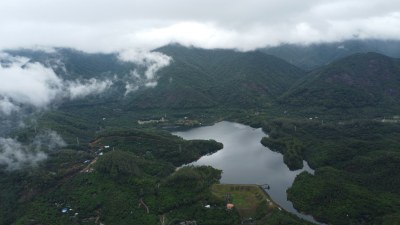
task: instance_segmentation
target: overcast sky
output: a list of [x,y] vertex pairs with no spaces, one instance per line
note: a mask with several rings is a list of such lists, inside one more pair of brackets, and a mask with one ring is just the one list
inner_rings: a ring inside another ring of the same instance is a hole
[[245,50],[282,43],[307,43],[342,40],[355,37],[362,38],[400,39],[400,1],[395,0],[233,0],[105,0],[0,0],[0,49],[23,47],[71,47],[90,52],[104,52],[119,51],[133,48],[152,49],[173,42],[207,48],[234,48]]

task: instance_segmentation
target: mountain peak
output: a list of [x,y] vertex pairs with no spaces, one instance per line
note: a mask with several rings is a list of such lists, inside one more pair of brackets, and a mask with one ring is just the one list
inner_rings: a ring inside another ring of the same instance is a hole
[[283,102],[295,105],[320,106],[328,108],[348,108],[386,105],[391,107],[391,104],[399,102],[400,92],[400,64],[398,60],[389,57],[378,53],[369,52],[367,53],[358,53],[336,61],[326,66],[311,72],[300,82],[282,97]]

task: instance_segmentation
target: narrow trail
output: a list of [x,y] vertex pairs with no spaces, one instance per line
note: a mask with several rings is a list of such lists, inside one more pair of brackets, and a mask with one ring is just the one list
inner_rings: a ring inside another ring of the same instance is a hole
[[97,156],[96,158],[92,160],[93,161],[89,163],[91,164],[89,164],[84,168],[80,171],[81,173],[86,172],[92,172],[92,171],[91,167],[97,162],[98,158]]
[[160,221],[161,225],[164,225],[165,223],[165,214],[164,214],[160,216]]
[[149,214],[149,210],[148,206],[144,203],[143,198],[140,198],[139,202],[140,201],[139,207],[141,205],[143,205],[145,207],[147,214]]

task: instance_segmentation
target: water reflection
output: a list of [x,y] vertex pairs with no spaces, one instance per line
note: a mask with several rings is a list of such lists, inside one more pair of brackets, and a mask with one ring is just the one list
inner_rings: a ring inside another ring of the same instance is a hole
[[271,189],[267,191],[273,200],[286,210],[295,214],[302,218],[315,222],[315,220],[310,216],[302,214],[295,210],[291,202],[287,200],[286,190],[291,186],[296,176],[303,171],[307,171],[313,174],[314,172],[304,160],[304,169],[294,171],[290,171],[283,161],[283,156],[279,153],[271,151],[260,143],[261,140],[266,134],[262,132],[261,128],[257,129],[246,126],[241,124],[223,121],[211,126],[197,128],[182,132],[175,132],[174,134],[188,140],[193,139],[213,139],[224,144],[224,148],[214,154],[201,157],[198,161],[191,163],[191,165],[209,165],[215,168],[223,170],[221,183],[238,184],[269,184]]

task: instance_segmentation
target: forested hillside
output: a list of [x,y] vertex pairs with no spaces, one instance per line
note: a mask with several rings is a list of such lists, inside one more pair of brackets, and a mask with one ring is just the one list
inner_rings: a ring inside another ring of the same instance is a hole
[[155,50],[168,55],[174,59],[171,65],[160,71],[160,78],[157,88],[140,90],[129,100],[131,108],[198,108],[222,106],[229,107],[265,107],[271,105],[276,98],[284,92],[298,79],[304,75],[303,71],[275,57],[266,55],[260,52],[238,52],[231,50],[207,50],[195,48],[189,48],[178,45],[169,45]]
[[[7,137],[1,137],[1,152],[6,157],[0,158],[0,224],[170,224],[178,224],[183,221],[196,221],[200,224],[240,224],[243,220],[237,210],[226,210],[226,200],[213,194],[210,187],[221,178],[221,171],[208,167],[179,167],[222,148],[222,144],[212,140],[196,140],[186,141],[170,134],[171,130],[186,129],[225,120],[236,121],[264,129],[268,137],[263,138],[262,143],[274,151],[282,153],[284,162],[292,170],[301,168],[305,159],[315,171],[315,175],[303,174],[298,176],[287,194],[297,209],[313,215],[320,221],[330,224],[397,224],[400,208],[398,167],[399,147],[400,64],[398,59],[375,53],[359,53],[335,61],[327,65],[306,72],[282,60],[259,51],[243,52],[219,49],[209,50],[177,45],[167,45],[153,51],[154,55],[139,62],[124,60],[117,54],[91,54],[68,49],[57,49],[53,52],[23,50],[9,51],[12,60],[0,62],[4,68],[14,67],[24,69],[36,66],[50,73],[53,79],[49,89],[55,93],[51,102],[40,108],[11,100],[20,107],[18,113],[2,116],[2,131]],[[259,216],[256,224],[309,224],[283,211],[258,205],[254,210]],[[49,147],[55,143],[42,140],[47,134],[60,145]],[[18,154],[7,154],[17,149]],[[22,158],[22,163],[11,167]]]
[[285,60],[290,63],[306,70],[312,70],[353,54],[359,53],[376,52],[390,57],[399,58],[400,56],[400,42],[395,40],[384,40],[368,39],[364,40],[360,39],[353,39],[355,40],[337,41],[339,42],[317,43],[306,45],[286,44],[273,47],[267,47],[260,50],[266,53],[273,55]]
[[340,110],[357,109],[359,110],[366,109],[377,112],[385,112],[397,110],[399,105],[400,88],[400,61],[386,56],[375,53],[364,53],[353,55],[336,61],[328,65],[311,72],[297,83],[287,92],[280,98],[280,103],[295,106],[301,108],[313,107],[322,110]]

